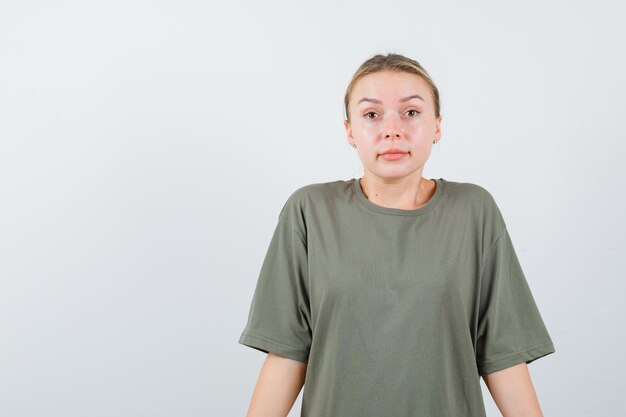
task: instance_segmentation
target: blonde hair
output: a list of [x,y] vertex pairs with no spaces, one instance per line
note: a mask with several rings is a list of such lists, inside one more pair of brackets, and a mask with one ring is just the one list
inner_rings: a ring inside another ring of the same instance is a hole
[[433,98],[435,115],[438,119],[440,115],[440,102],[439,91],[435,84],[427,72],[417,61],[396,53],[390,53],[386,55],[378,54],[373,56],[362,63],[353,76],[345,92],[344,101],[346,121],[350,121],[349,116],[349,102],[352,91],[358,80],[366,75],[380,71],[389,70],[404,72],[416,74],[429,84]]

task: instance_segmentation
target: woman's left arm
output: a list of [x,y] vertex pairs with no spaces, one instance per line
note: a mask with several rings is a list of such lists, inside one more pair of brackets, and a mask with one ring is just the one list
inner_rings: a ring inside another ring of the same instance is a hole
[[526,363],[523,363],[495,372],[488,374],[482,376],[498,408],[504,417],[543,417],[529,372],[528,367]]

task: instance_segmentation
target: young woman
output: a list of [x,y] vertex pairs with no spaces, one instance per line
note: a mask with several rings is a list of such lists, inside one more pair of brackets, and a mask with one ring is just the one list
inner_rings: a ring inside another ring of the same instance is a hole
[[478,184],[423,178],[424,165],[441,134],[439,91],[420,63],[398,54],[376,55],[364,62],[353,76],[345,95],[347,141],[359,155],[365,172],[362,178],[305,185],[292,193],[283,206],[259,276],[246,325],[238,342],[268,354],[252,397],[247,417],[286,416],[304,384],[301,415],[305,417],[445,417],[485,417],[480,380],[481,375],[503,416],[542,416],[526,364],[556,351],[516,255],[506,224],[492,195]]

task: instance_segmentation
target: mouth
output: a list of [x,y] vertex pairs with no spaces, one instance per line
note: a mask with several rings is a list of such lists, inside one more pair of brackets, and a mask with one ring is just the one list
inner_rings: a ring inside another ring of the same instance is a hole
[[379,155],[394,154],[406,154],[410,152],[406,151],[405,151],[399,148],[393,148],[386,150],[382,153]]
[[391,151],[380,154],[380,157],[386,160],[397,160],[401,159],[406,156],[409,155],[409,152],[397,151]]

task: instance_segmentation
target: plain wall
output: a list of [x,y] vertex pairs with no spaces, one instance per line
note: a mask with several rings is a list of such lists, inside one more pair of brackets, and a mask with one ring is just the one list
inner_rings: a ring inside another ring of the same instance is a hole
[[[624,5],[616,1],[335,2],[129,1],[15,1],[0,1],[0,415],[9,417],[244,416],[265,354],[236,343],[246,322],[254,287],[280,209],[292,191],[305,184],[361,177],[362,167],[343,130],[343,94],[352,75],[362,61],[376,53],[398,52],[421,62],[440,88],[443,119],[441,141],[434,146],[423,176],[480,184],[492,193],[501,208],[525,273],[557,351],[528,365],[545,416],[619,416],[626,407],[623,352],[626,324],[625,289],[625,109]],[[483,383],[488,416],[500,415]],[[289,416],[299,416],[300,396]]]

